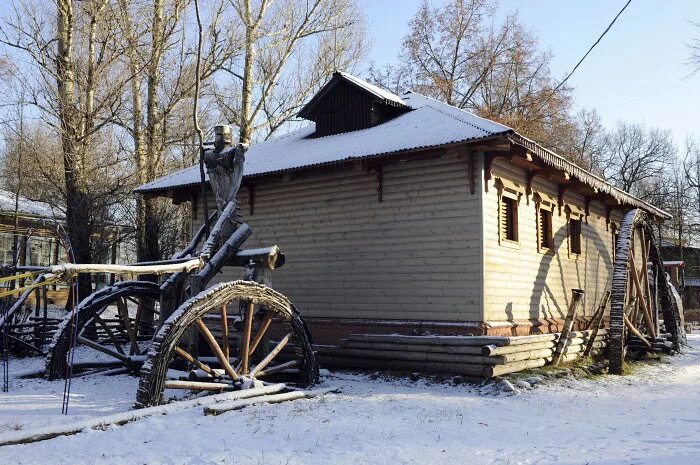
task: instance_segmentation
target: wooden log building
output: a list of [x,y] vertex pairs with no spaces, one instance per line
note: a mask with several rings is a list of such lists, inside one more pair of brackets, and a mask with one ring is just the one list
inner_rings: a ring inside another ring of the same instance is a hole
[[[616,231],[625,212],[640,207],[660,222],[670,215],[617,188],[505,126],[413,92],[397,96],[346,73],[337,72],[298,114],[314,124],[251,146],[246,155],[243,187],[239,193],[240,213],[255,232],[245,247],[278,244],[286,254],[287,264],[272,274],[274,287],[289,296],[302,312],[317,343],[334,345],[356,333],[419,335],[484,335],[517,336],[560,331],[574,289],[584,289],[582,315],[574,330],[590,318],[610,286]],[[193,201],[194,229],[203,220],[198,173],[196,165],[137,188],[143,196],[170,196],[174,202]],[[220,280],[240,279],[240,269],[233,269]],[[215,204],[213,196],[207,201],[211,209]]]

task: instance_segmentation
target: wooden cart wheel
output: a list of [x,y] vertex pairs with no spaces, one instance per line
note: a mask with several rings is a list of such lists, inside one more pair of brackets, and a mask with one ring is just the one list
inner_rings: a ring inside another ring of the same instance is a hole
[[[158,320],[160,289],[157,283],[141,281],[125,281],[102,289],[92,294],[78,305],[76,309],[77,330],[76,347],[72,363],[87,367],[124,367],[133,372],[137,372],[144,360]],[[60,324],[48,349],[46,361],[46,376],[50,379],[64,378],[67,374],[69,358],[75,330],[71,311]]]
[[609,372],[616,374],[623,374],[624,360],[628,351],[640,352],[669,349],[678,350],[685,340],[685,336],[681,321],[680,310],[672,296],[652,229],[644,211],[636,209],[628,212],[621,223],[613,269],[613,279],[612,283],[609,342]]
[[235,281],[220,284],[202,292],[179,307],[158,331],[148,352],[148,357],[142,368],[136,406],[143,407],[161,404],[165,398],[181,396],[189,391],[219,392],[225,390],[252,388],[267,382],[283,382],[301,387],[312,385],[318,381],[318,366],[309,333],[299,313],[286,297],[266,286],[250,281]]

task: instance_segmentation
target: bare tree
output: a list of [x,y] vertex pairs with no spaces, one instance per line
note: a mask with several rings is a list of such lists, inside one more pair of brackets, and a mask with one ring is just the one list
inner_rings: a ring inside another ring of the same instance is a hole
[[606,132],[603,126],[599,115],[596,110],[581,109],[572,119],[570,129],[562,134],[562,140],[559,144],[560,149],[562,150],[561,154],[566,156],[572,161],[585,169],[599,175],[604,175],[602,166],[606,151]]
[[[191,0],[156,0],[151,3],[136,2],[132,0],[119,0],[121,31],[129,69],[133,76],[130,87],[130,105],[126,107],[121,123],[132,139],[132,149],[138,185],[147,183],[173,169],[173,148],[189,141],[194,131],[187,116],[187,105],[193,96],[195,76],[194,42],[188,39],[188,10],[191,6]],[[142,261],[155,260],[171,253],[175,245],[173,232],[180,229],[178,210],[162,199],[138,197],[136,204],[137,256]],[[199,77],[204,82],[241,51],[241,42],[234,31],[224,27],[225,2],[210,2],[206,48]],[[145,23],[139,18],[151,18]]]
[[640,124],[634,123],[619,122],[606,136],[606,152],[603,162],[603,171],[609,180],[621,189],[643,198],[651,197],[659,186],[654,180],[658,178],[663,169],[667,165],[675,165],[676,148],[673,143],[670,131],[655,128],[649,129]]
[[[91,262],[109,233],[105,227],[105,222],[111,222],[117,202],[115,192],[123,192],[127,178],[123,172],[123,160],[113,146],[111,128],[123,102],[123,90],[130,77],[120,64],[123,49],[115,46],[116,41],[118,12],[110,0],[57,0],[52,21],[50,15],[37,15],[35,11],[46,11],[46,5],[32,0],[14,0],[0,26],[0,42],[29,60],[30,64],[21,74],[29,94],[29,103],[39,111],[43,120],[61,141],[62,197],[47,199],[65,209],[67,228],[75,260],[82,263]],[[84,296],[91,291],[89,275],[80,279],[80,295]]]
[[399,57],[401,65],[397,67],[370,68],[370,76],[374,82],[393,89],[408,88],[508,125],[550,148],[558,148],[562,138],[560,133],[569,127],[570,89],[564,85],[559,90],[550,70],[551,54],[539,50],[536,38],[519,23],[516,15],[510,14],[499,26],[494,26],[495,1],[489,0],[455,0],[440,7],[432,6],[425,0],[409,24],[409,33],[404,39]]
[[[694,74],[700,71],[700,34],[698,37],[694,37],[687,46],[688,48],[688,65],[690,66],[692,74]],[[692,24],[700,31],[700,23],[693,22]]]
[[[274,2],[270,0],[231,0],[237,21],[232,26],[243,31],[243,53],[233,58],[225,69],[229,78],[226,83],[221,83],[215,95],[217,103],[227,118],[238,126],[240,142],[249,143],[259,130],[267,138],[295,115],[311,94],[320,87],[334,70],[349,68],[363,57],[366,44],[363,17],[355,0],[283,0]],[[241,95],[240,99],[230,97],[236,94]]]

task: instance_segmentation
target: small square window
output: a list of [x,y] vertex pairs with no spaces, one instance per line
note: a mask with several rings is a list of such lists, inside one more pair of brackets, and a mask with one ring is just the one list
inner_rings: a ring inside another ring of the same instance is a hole
[[518,225],[517,204],[517,200],[513,198],[505,196],[501,198],[500,225],[500,233],[502,239],[514,242],[518,242]]
[[552,213],[549,209],[541,208],[539,210],[538,235],[539,245],[540,249],[549,249],[553,248],[552,221]]
[[569,219],[569,233],[570,253],[575,254],[581,254],[581,219]]

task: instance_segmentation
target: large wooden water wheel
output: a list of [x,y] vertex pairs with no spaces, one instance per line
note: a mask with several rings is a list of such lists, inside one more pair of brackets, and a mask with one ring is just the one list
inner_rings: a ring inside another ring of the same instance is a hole
[[611,373],[622,374],[625,359],[628,354],[655,351],[677,351],[685,341],[681,310],[673,296],[654,237],[653,229],[644,211],[636,209],[627,213],[621,223],[614,262],[611,300],[609,342],[609,369]]
[[[160,289],[158,284],[144,281],[124,281],[102,289],[86,298],[76,307],[75,314],[69,313],[59,325],[49,346],[46,361],[46,375],[50,380],[72,376],[70,365],[91,368],[99,367],[124,368],[132,372],[138,372],[155,331],[159,310]],[[75,346],[75,351],[70,350]]]
[[286,297],[266,286],[250,281],[234,281],[217,285],[186,301],[166,321],[155,336],[142,369],[136,405],[142,407],[157,405],[171,398],[177,399],[191,392],[217,392],[255,387],[269,383],[283,382],[289,385],[304,387],[315,384],[318,380],[319,372],[315,354],[312,348],[310,335],[300,314]]

